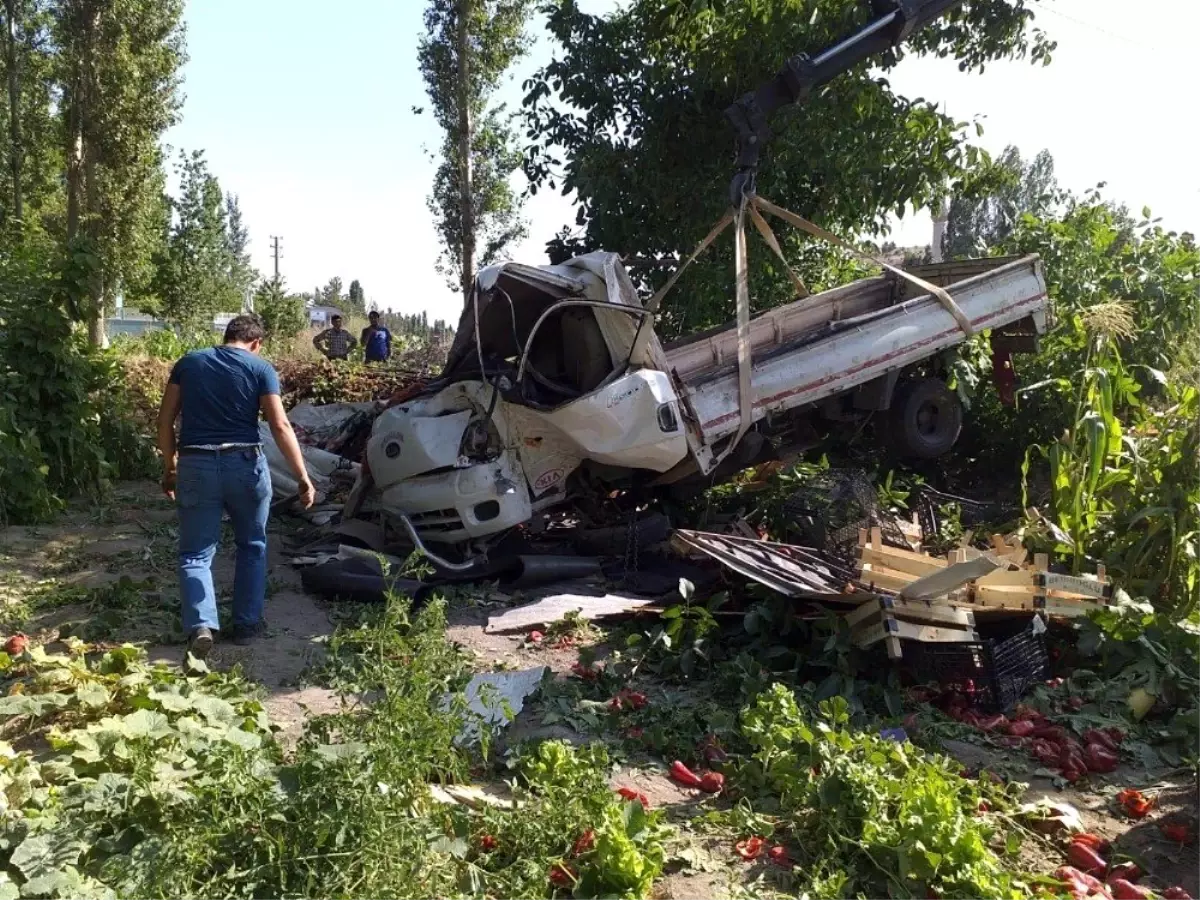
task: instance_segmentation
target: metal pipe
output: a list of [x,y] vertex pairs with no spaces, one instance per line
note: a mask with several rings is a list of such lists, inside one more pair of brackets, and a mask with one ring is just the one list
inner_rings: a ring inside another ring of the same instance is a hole
[[604,301],[582,300],[562,300],[553,304],[544,311],[535,322],[530,331],[524,347],[518,367],[517,378],[518,385],[522,381],[528,358],[530,348],[533,340],[545,319],[552,313],[561,308],[569,306],[583,306],[612,309],[633,316],[645,317],[649,315],[649,311],[625,305]]
[[899,11],[895,11],[870,23],[858,32],[822,52],[812,61],[814,66],[823,64],[863,39],[892,24],[899,15]]
[[466,572],[475,568],[479,560],[475,559],[465,563],[455,563],[445,559],[433,553],[425,546],[413,524],[406,514],[401,513],[397,515],[416,549],[429,559],[437,568],[455,572]]

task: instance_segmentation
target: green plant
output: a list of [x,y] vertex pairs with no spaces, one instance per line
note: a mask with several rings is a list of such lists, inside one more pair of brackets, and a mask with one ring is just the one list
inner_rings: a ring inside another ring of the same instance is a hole
[[725,593],[713,595],[702,605],[691,602],[695,592],[694,586],[685,579],[680,579],[679,594],[684,602],[667,607],[660,615],[660,622],[648,632],[630,634],[627,640],[627,647],[641,651],[638,660],[633,669],[635,673],[642,664],[664,676],[676,675],[688,678],[710,662],[713,638],[719,627],[712,613],[729,599]]
[[1027,897],[1029,888],[991,847],[1000,834],[996,820],[978,815],[981,801],[995,811],[1012,804],[1004,789],[958,776],[958,765],[945,758],[930,755],[912,745],[850,730],[848,702],[838,696],[822,702],[812,719],[801,710],[791,690],[777,683],[742,713],[741,731],[753,751],[737,776],[747,791],[769,797],[779,806],[782,827],[798,836],[794,850],[799,856],[800,893],[828,889],[829,880],[837,883],[839,896],[950,897]]

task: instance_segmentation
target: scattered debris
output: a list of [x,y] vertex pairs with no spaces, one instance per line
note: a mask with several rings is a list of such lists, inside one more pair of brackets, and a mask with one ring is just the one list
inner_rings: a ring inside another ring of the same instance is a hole
[[674,548],[685,554],[697,552],[708,555],[727,567],[789,597],[828,600],[845,603],[856,603],[864,597],[864,589],[854,572],[835,556],[820,550],[735,536],[680,529],[675,532],[671,542]]
[[[513,672],[497,672],[476,674],[465,687],[464,694],[468,708],[478,718],[466,721],[458,739],[460,743],[468,743],[476,739],[481,725],[490,726],[508,724],[523,708],[525,699],[539,687],[549,668],[544,665]],[[450,697],[445,702],[449,705]]]
[[[943,558],[885,545],[880,528],[860,532],[860,578],[874,589],[911,596],[916,589],[928,600],[936,595],[925,586],[945,587],[944,604],[984,611],[1031,612],[1040,610],[1051,616],[1078,617],[1107,605],[1112,596],[1112,586],[1101,567],[1096,576],[1073,576],[1050,572],[1046,554],[1035,554],[1032,567],[1024,564],[1026,553],[1018,539],[1014,544],[999,536],[992,536],[993,549],[988,551],[967,547],[956,548]],[[972,569],[954,569],[966,563],[976,563],[979,575],[954,584],[956,577],[951,577],[948,582],[924,582],[925,577],[950,570],[965,574]]]
[[498,633],[524,631],[534,625],[548,625],[563,618],[569,613],[577,613],[581,619],[591,621],[607,617],[632,613],[659,602],[652,598],[609,593],[597,596],[574,593],[560,593],[543,598],[533,603],[509,609],[498,615],[490,617],[484,630],[488,633]]

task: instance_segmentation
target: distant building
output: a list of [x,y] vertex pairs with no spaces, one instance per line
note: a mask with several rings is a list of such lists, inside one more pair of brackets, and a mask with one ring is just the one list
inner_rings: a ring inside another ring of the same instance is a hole
[[325,327],[329,324],[329,320],[335,315],[344,316],[344,312],[340,309],[331,306],[315,305],[308,308],[310,325],[314,327]]

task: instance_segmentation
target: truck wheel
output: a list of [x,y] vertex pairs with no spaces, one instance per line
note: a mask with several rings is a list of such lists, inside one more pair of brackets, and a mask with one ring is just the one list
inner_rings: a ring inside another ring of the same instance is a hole
[[942,456],[952,448],[960,432],[963,416],[961,402],[942,380],[935,378],[921,378],[904,383],[897,389],[889,409],[889,421],[890,439],[894,447],[902,457],[927,460]]

